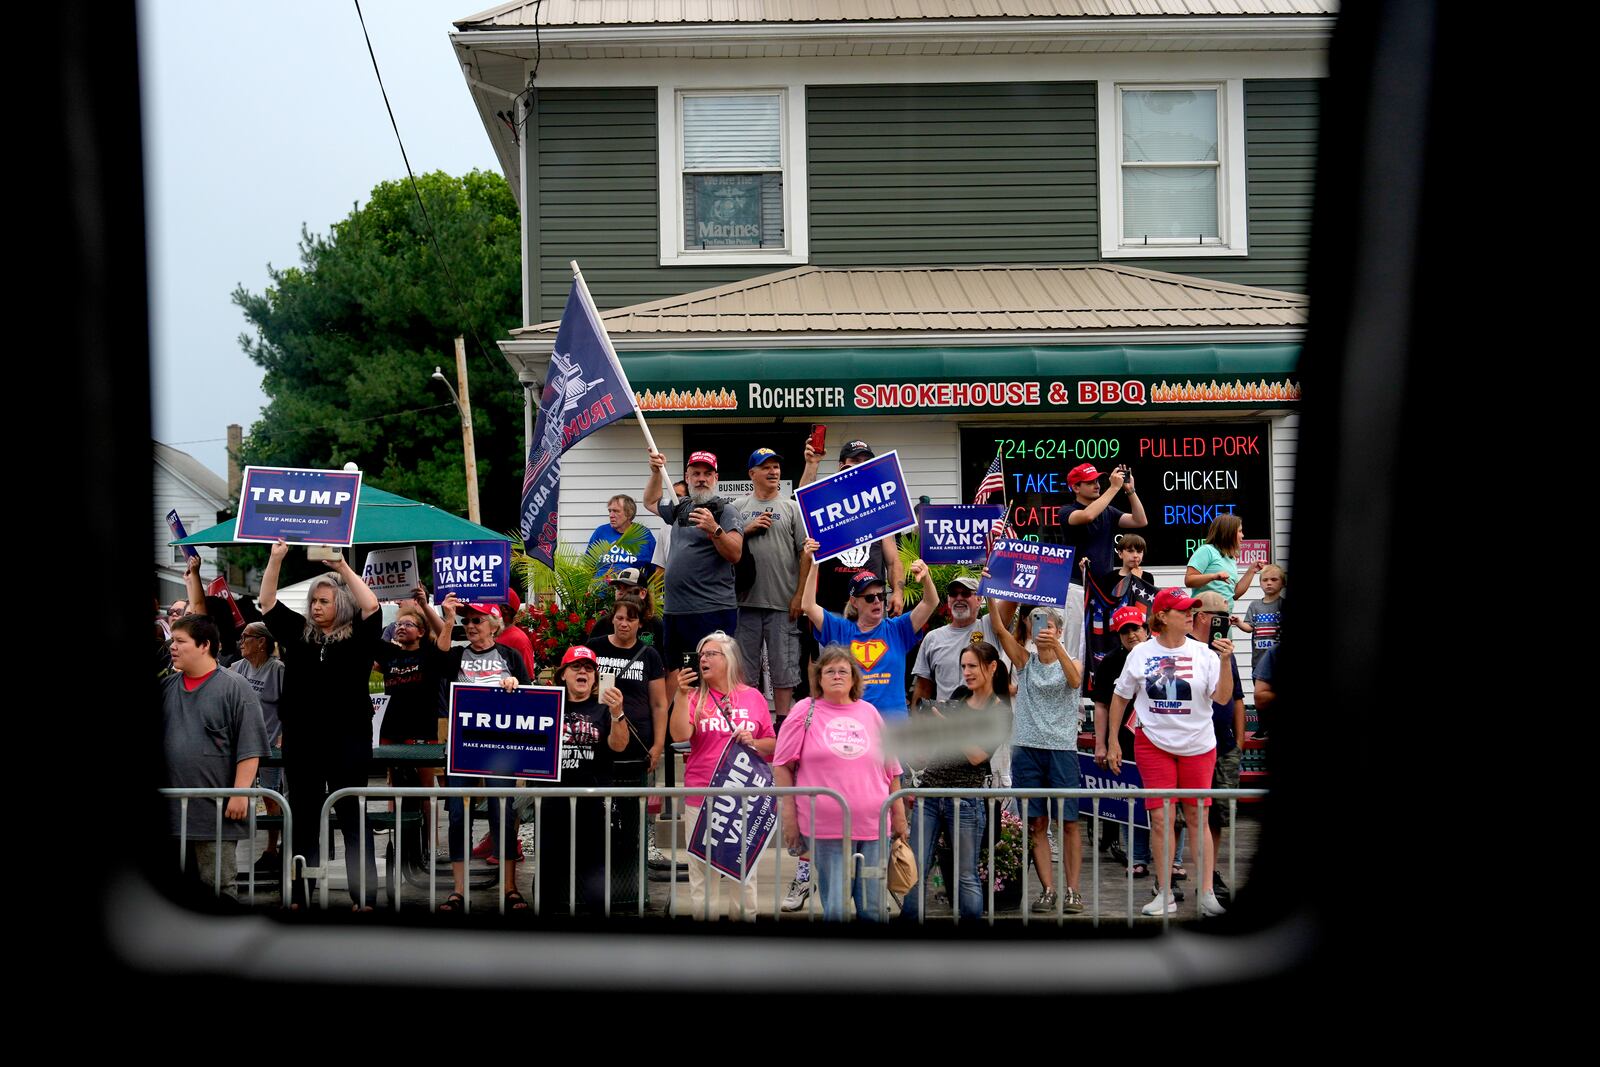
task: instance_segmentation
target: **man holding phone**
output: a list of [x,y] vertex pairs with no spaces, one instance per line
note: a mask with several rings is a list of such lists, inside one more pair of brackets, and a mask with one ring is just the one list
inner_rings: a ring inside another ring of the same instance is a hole
[[678,670],[685,653],[694,653],[700,640],[712,631],[735,632],[738,612],[734,568],[742,554],[744,517],[737,507],[717,495],[718,458],[710,451],[696,451],[688,457],[685,476],[689,497],[669,503],[662,499],[666,456],[651,451],[650,474],[643,496],[647,507],[674,528],[665,579],[664,626],[668,674],[665,680],[667,692],[676,691]]
[[[1117,567],[1115,548],[1118,531],[1144,528],[1149,522],[1135,488],[1131,469],[1125,463],[1114,469],[1109,476],[1107,488],[1102,492],[1099,488],[1100,473],[1092,464],[1084,463],[1072,469],[1066,477],[1075,499],[1066,508],[1069,543],[1077,547],[1078,560],[1088,559],[1091,574],[1102,574]],[[1125,512],[1111,504],[1120,492],[1127,492],[1129,510]],[[1075,575],[1074,584],[1081,584],[1081,579]]]
[[751,495],[733,501],[733,505],[746,519],[743,531],[748,562],[752,563],[750,584],[740,589],[737,640],[744,663],[747,682],[759,690],[763,647],[765,647],[774,700],[774,714],[780,721],[792,705],[794,688],[800,677],[800,644],[801,588],[812,564],[803,553],[805,533],[797,502],[779,497],[783,456],[766,447],[756,449],[749,457],[748,468],[753,487]]

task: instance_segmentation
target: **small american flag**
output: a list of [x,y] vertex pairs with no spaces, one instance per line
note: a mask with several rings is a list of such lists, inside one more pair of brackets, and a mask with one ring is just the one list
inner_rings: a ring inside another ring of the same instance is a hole
[[994,521],[985,536],[985,557],[992,555],[995,544],[999,540],[1016,537],[1016,532],[1007,519],[1003,516]]
[[997,452],[996,456],[980,482],[973,501],[975,505],[985,504],[993,493],[1003,491],[1004,487],[1000,453]]

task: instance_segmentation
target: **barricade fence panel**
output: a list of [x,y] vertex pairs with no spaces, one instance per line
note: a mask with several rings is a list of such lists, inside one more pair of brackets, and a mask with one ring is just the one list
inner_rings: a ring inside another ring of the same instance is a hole
[[[648,807],[650,799],[699,799],[703,804],[683,807],[693,909],[709,921],[716,897],[728,893],[730,917],[755,918],[753,872],[768,848],[774,849],[773,918],[782,914],[781,848],[798,857],[816,855],[817,801],[827,799],[840,811],[842,840],[853,841],[850,810],[840,793],[824,788],[763,786],[712,788],[508,786],[405,787],[372,785],[341,789],[328,796],[318,815],[316,864],[295,851],[294,820],[290,801],[275,789],[168,788],[159,793],[178,804],[179,865],[188,863],[190,845],[203,835],[189,833],[190,804],[204,801],[214,809],[208,832],[213,892],[223,894],[224,850],[238,841],[226,828],[243,828],[253,857],[259,825],[256,800],[269,799],[282,810],[281,905],[288,906],[292,877],[319,881],[318,905],[330,907],[329,844],[335,805],[355,800],[357,863],[349,868],[353,900],[375,901],[377,886],[368,884],[369,820],[390,828],[386,864],[387,907],[400,909],[406,885],[426,890],[428,911],[439,911],[440,865],[434,853],[442,818],[455,806],[462,829],[449,835],[464,871],[457,904],[454,870],[444,865],[447,908],[470,911],[473,891],[492,888],[501,915],[511,906],[502,879],[517,861],[523,816],[531,811],[534,834],[531,914],[645,914],[647,893]],[[875,834],[880,860],[869,867],[860,851],[843,849],[845,910],[857,878],[886,880],[891,847],[891,811],[903,801],[920,875],[904,901],[919,924],[928,919],[929,874],[945,812],[930,813],[928,801],[949,801],[949,871],[945,871],[953,924],[978,917],[964,911],[963,888],[980,851],[988,867],[980,888],[981,915],[991,927],[997,918],[995,851],[1003,812],[1011,808],[1021,823],[1021,922],[1033,922],[1028,883],[1030,835],[1029,801],[1043,801],[1049,814],[1043,818],[1056,845],[1049,864],[1054,908],[1041,917],[1061,924],[1082,905],[1068,902],[1069,831],[1082,834],[1076,822],[1090,820],[1091,844],[1101,823],[1128,827],[1132,812],[1102,815],[1099,801],[1161,802],[1150,822],[1160,825],[1158,858],[1173,863],[1178,807],[1205,800],[1228,805],[1230,826],[1237,823],[1238,801],[1265,797],[1262,789],[1127,789],[907,788],[892,793],[880,807]],[[492,800],[490,839],[498,843],[488,881],[471,869],[473,808],[479,800]],[[806,807],[811,834],[790,848],[779,809],[788,797]],[[678,914],[679,843],[674,831],[667,847],[668,916]],[[1090,847],[1091,922],[1098,927],[1103,917],[1099,848]],[[1131,831],[1126,874],[1126,923],[1136,921]],[[1227,885],[1237,885],[1238,835],[1230,832],[1227,844]],[[224,802],[237,796],[248,800],[245,819],[226,820]],[[1204,817],[1189,841],[1200,857],[1211,848]],[[257,871],[247,860],[245,883],[248,904],[257,904]],[[810,892],[805,907],[809,921],[821,917],[821,891]],[[1163,895],[1164,906],[1148,912],[1167,926],[1176,909]],[[426,836],[401,832],[425,813]],[[619,907],[617,876],[634,864]],[[1076,821],[1067,819],[1061,800],[1080,801]],[[881,920],[888,917],[889,893],[878,893]],[[975,836],[961,832],[983,815],[983,830]],[[542,855],[547,839],[558,845],[555,856]],[[369,813],[370,801],[394,810]]]
[[[236,845],[239,839],[225,836],[225,828],[231,824],[244,825],[252,856],[258,827],[257,799],[267,799],[278,805],[282,811],[282,838],[279,856],[294,857],[292,816],[287,799],[275,790],[261,787],[220,789],[199,787],[161,788],[159,794],[177,802],[178,810],[179,870],[186,869],[190,842],[189,827],[190,804],[196,801],[209,801],[214,809],[214,833],[210,839],[213,846],[213,892],[219,898],[223,893],[223,877],[225,848]],[[226,820],[224,801],[235,797],[246,798],[248,810],[245,820]],[[257,880],[255,864],[252,859],[247,867],[247,903],[256,905]],[[282,903],[287,903],[287,894],[283,894]]]

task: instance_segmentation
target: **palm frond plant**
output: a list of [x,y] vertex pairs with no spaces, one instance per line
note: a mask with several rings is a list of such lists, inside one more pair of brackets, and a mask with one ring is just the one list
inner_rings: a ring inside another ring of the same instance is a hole
[[[911,564],[920,557],[919,536],[915,531],[900,535],[899,552],[903,571],[906,575],[904,598],[904,607],[908,612],[924,596],[924,584],[910,578]],[[981,568],[964,564],[928,564],[928,579],[936,590],[944,590],[952,579],[959,577],[979,578]],[[929,630],[944,624],[948,617],[947,605],[942,604],[929,625]]]

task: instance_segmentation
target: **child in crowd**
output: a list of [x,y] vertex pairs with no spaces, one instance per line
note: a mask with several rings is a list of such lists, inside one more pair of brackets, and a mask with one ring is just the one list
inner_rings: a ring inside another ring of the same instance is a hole
[[1280,566],[1268,563],[1260,569],[1260,582],[1263,598],[1248,604],[1244,620],[1236,623],[1242,629],[1252,634],[1252,653],[1258,657],[1277,645],[1281,628],[1281,617],[1286,579],[1286,574]]
[[1121,534],[1116,545],[1116,553],[1121,566],[1096,579],[1102,591],[1124,603],[1139,603],[1148,608],[1152,604],[1158,589],[1142,567],[1142,561],[1147,550],[1147,544],[1144,538],[1136,533],[1126,532]]

